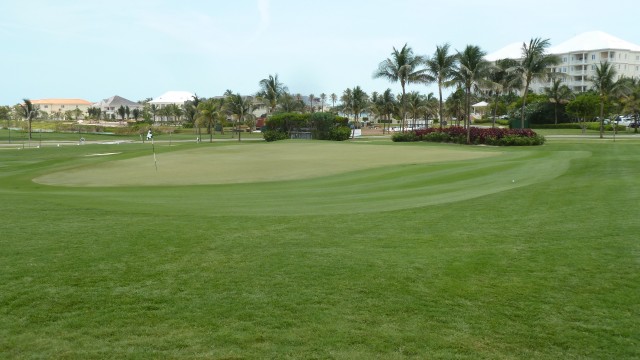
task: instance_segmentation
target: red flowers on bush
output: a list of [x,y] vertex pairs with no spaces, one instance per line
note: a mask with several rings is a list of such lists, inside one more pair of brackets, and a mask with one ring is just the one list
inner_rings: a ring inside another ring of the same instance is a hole
[[[481,128],[473,127],[470,130],[470,143],[502,146],[517,145],[539,145],[543,144],[545,140],[543,136],[539,135],[530,129]],[[458,143],[462,144],[466,143],[466,128],[457,126],[442,128],[428,128],[411,132],[409,136],[400,136],[393,141],[422,141]]]

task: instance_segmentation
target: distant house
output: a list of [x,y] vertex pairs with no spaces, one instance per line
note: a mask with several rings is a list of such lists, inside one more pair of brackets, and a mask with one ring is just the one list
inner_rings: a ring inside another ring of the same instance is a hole
[[143,105],[129,100],[119,96],[115,95],[113,96],[93,104],[93,108],[94,107],[100,108],[105,117],[111,118],[113,114],[116,118],[119,116],[117,112],[121,106],[125,108],[129,107],[130,111],[133,111],[133,109],[143,110]]
[[194,94],[186,91],[169,91],[148,102],[151,107],[151,111],[155,122],[157,113],[159,116],[160,121],[169,121],[172,117],[174,121],[180,121],[181,116],[174,113],[165,113],[165,111],[172,112],[170,108],[164,110],[165,107],[172,105],[182,108],[186,102],[194,100]]
[[39,111],[47,113],[48,117],[60,119],[64,118],[64,113],[67,111],[74,111],[78,108],[82,114],[78,117],[82,118],[86,115],[88,108],[91,107],[92,103],[83,99],[66,99],[52,98],[50,99],[43,99],[31,100],[32,104],[39,107]]
[[157,107],[162,108],[170,104],[174,104],[179,106],[183,105],[187,101],[194,100],[194,94],[186,91],[169,91],[155,98],[149,102],[149,104],[159,106]]

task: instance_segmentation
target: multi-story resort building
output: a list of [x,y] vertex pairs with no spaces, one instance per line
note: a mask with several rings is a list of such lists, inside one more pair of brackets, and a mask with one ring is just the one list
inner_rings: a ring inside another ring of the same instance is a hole
[[[592,31],[583,33],[557,45],[548,48],[546,53],[558,55],[561,62],[556,66],[549,68],[550,72],[563,74],[559,78],[572,90],[576,92],[583,92],[589,90],[592,86],[591,80],[596,73],[595,68],[601,63],[607,62],[611,64],[616,73],[617,78],[626,77],[640,78],[640,46],[599,31]],[[522,43],[515,43],[488,55],[485,59],[492,61],[507,58],[517,59],[521,57]],[[531,91],[540,92],[550,85],[550,81],[539,81],[531,84]]]

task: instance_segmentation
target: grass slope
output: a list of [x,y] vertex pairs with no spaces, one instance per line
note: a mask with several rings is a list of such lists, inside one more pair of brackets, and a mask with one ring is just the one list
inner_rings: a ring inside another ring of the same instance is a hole
[[[187,186],[63,187],[33,183],[31,179],[53,173],[149,156],[149,148],[141,145],[100,145],[0,151],[0,210],[4,215],[0,240],[0,357],[7,358],[365,358],[540,358],[636,358],[640,356],[639,296],[640,280],[637,170],[640,164],[640,143],[581,142],[564,140],[537,148],[499,149],[504,155],[440,163],[421,163],[356,170],[312,178],[261,183]],[[419,144],[379,146],[390,153],[402,148],[442,151],[461,147]],[[191,145],[179,145],[161,151],[195,151]],[[84,154],[123,152],[112,156],[85,157]],[[356,150],[361,144],[344,144]]]

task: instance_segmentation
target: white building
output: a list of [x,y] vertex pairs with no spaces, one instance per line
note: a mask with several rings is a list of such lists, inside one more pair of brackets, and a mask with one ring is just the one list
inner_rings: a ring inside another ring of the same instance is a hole
[[158,106],[158,108],[162,108],[167,105],[174,104],[179,106],[183,105],[187,101],[194,99],[194,94],[186,91],[169,91],[155,98],[149,102],[149,104]]
[[130,111],[133,111],[133,109],[137,109],[141,111],[143,109],[143,105],[129,100],[119,96],[115,95],[97,103],[93,104],[93,106],[101,109],[102,113],[109,118],[113,115],[118,118],[118,114],[117,112],[120,107],[129,107]]
[[[580,34],[560,44],[547,48],[547,53],[558,55],[561,61],[557,66],[551,67],[549,71],[565,74],[561,78],[573,91],[580,92],[589,90],[592,86],[591,80],[595,73],[596,68],[600,63],[609,62],[615,70],[618,78],[623,77],[631,77],[640,78],[640,46],[620,39],[600,31],[593,31]],[[521,59],[522,43],[514,43],[486,56],[486,60],[493,61],[506,58]],[[531,84],[531,91],[540,92],[545,88],[549,86],[549,82],[535,82]]]

